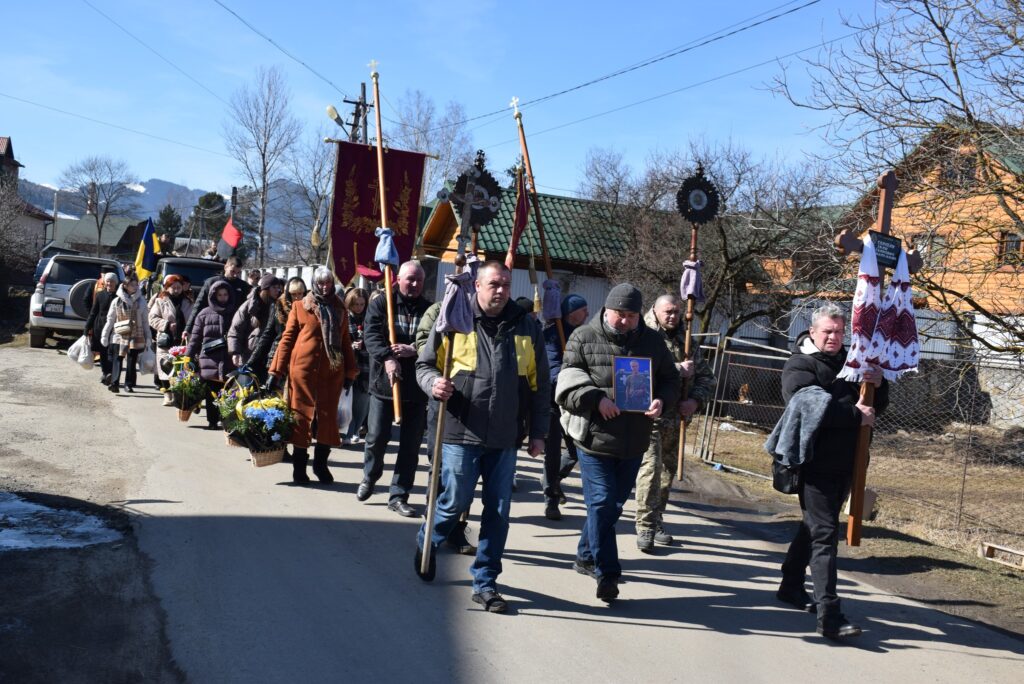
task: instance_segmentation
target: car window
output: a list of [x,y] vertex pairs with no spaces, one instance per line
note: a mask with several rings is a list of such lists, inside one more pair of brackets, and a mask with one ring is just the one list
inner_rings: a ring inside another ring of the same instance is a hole
[[168,263],[165,267],[163,273],[163,277],[174,274],[186,276],[194,287],[201,287],[207,278],[224,273],[222,264],[215,264],[210,268],[192,264]]
[[101,263],[54,259],[47,277],[47,284],[54,284],[71,285],[85,279],[98,279],[102,271],[114,270],[112,266]]

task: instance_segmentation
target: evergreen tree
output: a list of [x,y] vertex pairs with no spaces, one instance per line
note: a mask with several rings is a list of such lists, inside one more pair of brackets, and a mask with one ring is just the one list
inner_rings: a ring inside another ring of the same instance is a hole
[[225,200],[219,193],[212,192],[201,195],[189,218],[189,230],[191,234],[207,243],[211,241],[215,243],[219,240],[225,224],[228,218],[227,207]]
[[161,236],[166,235],[174,237],[179,233],[182,227],[182,218],[180,214],[172,205],[168,204],[160,210],[158,218],[154,225],[157,234]]

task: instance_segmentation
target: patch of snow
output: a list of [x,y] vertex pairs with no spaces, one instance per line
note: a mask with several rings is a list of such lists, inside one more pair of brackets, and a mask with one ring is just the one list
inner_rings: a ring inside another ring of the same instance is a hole
[[56,216],[60,219],[75,220],[80,220],[80,217],[58,211]]
[[730,432],[737,432],[743,434],[753,435],[758,433],[743,430],[738,427],[731,424],[727,422],[722,422],[719,426],[719,430]]
[[146,188],[144,185],[136,183],[130,183],[125,185],[125,187],[136,192],[141,193],[146,193]]
[[37,184],[41,186],[47,188],[51,190],[57,191],[60,189],[59,188],[53,185],[45,183],[39,183]]
[[0,493],[0,551],[48,548],[74,548],[116,541],[121,538],[121,534],[107,526],[100,518],[80,512],[52,508],[26,501],[10,493]]

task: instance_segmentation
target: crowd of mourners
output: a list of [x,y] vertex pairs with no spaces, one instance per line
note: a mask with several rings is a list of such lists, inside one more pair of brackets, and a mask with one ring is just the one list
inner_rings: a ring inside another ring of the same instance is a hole
[[[265,390],[282,392],[296,418],[288,456],[295,484],[311,483],[307,469],[312,448],[312,473],[321,484],[334,481],[327,460],[333,447],[362,446],[364,471],[355,496],[369,501],[385,473],[387,446],[397,439],[397,453],[386,493],[389,509],[402,517],[422,516],[409,501],[426,436],[426,456],[433,458],[439,413],[444,406],[439,490],[431,530],[422,524],[417,535],[416,572],[425,582],[434,578],[437,554],[431,552],[427,571],[422,570],[423,548],[445,546],[472,557],[472,600],[491,612],[504,612],[508,605],[496,586],[508,533],[518,450],[543,458],[544,516],[556,522],[568,497],[563,484],[578,464],[586,513],[572,568],[596,582],[596,598],[609,603],[618,598],[622,571],[614,529],[632,492],[636,490],[635,543],[644,553],[675,542],[663,522],[675,470],[680,427],[713,400],[714,374],[696,344],[688,357],[681,298],[663,294],[645,311],[640,290],[628,283],[614,285],[594,317],[589,303],[576,293],[562,298],[559,320],[540,321],[530,299],[511,300],[511,272],[499,261],[486,262],[475,268],[472,332],[444,334],[435,329],[441,306],[424,297],[425,273],[418,261],[406,262],[398,269],[390,308],[383,289],[339,288],[329,269],[317,268],[310,283],[251,270],[243,280],[241,260],[231,256],[219,274],[204,281],[193,298],[193,284],[175,274],[151,285],[147,302],[132,271],[121,283],[109,273],[97,285],[85,331],[100,359],[103,383],[113,392],[132,392],[138,383],[140,352],[156,347],[155,385],[167,390],[169,349],[184,346],[202,379],[215,391],[240,369],[254,376]],[[829,638],[856,636],[861,631],[843,617],[836,592],[836,558],[840,508],[850,487],[856,431],[886,405],[886,385],[875,371],[867,379],[880,387],[874,410],[860,404],[856,385],[835,378],[843,363],[844,311],[830,304],[814,312],[810,330],[799,338],[782,374],[786,401],[808,386],[824,390],[824,415],[815,441],[816,458],[804,467],[799,495],[804,517],[785,559],[777,599],[798,609],[817,613],[817,631]],[[640,410],[626,410],[615,400],[616,358],[645,359],[649,391]],[[467,537],[467,517],[479,481],[483,481],[477,544]],[[210,428],[219,427],[219,413],[209,393],[204,412]],[[344,401],[347,425],[339,430],[339,405]],[[809,566],[814,596],[804,589]],[[452,373],[443,372],[450,355]]]

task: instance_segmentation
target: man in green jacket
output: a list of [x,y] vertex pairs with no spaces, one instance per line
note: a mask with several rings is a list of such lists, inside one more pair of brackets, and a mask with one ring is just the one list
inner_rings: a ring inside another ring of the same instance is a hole
[[[562,409],[562,425],[576,443],[579,452],[584,499],[587,510],[587,518],[580,537],[574,569],[597,580],[596,598],[609,603],[619,595],[618,582],[622,572],[618,557],[614,527],[633,488],[643,455],[649,446],[653,426],[666,406],[675,406],[680,393],[680,376],[662,335],[641,322],[642,298],[640,291],[630,284],[620,284],[612,289],[599,316],[573,332],[568,340],[556,389],[556,402]],[[615,357],[645,357],[649,359],[652,382],[652,401],[645,412],[625,412],[613,400]]]
[[669,545],[674,540],[663,528],[663,516],[668,499],[671,482],[676,474],[680,416],[687,421],[713,397],[715,379],[711,367],[703,360],[695,343],[692,347],[692,360],[685,359],[685,329],[682,324],[682,300],[674,294],[660,296],[644,318],[646,325],[660,333],[683,379],[694,378],[686,397],[682,397],[677,406],[667,406],[652,433],[650,444],[643,457],[636,484],[636,541],[638,549],[644,552],[652,551],[655,543]]

